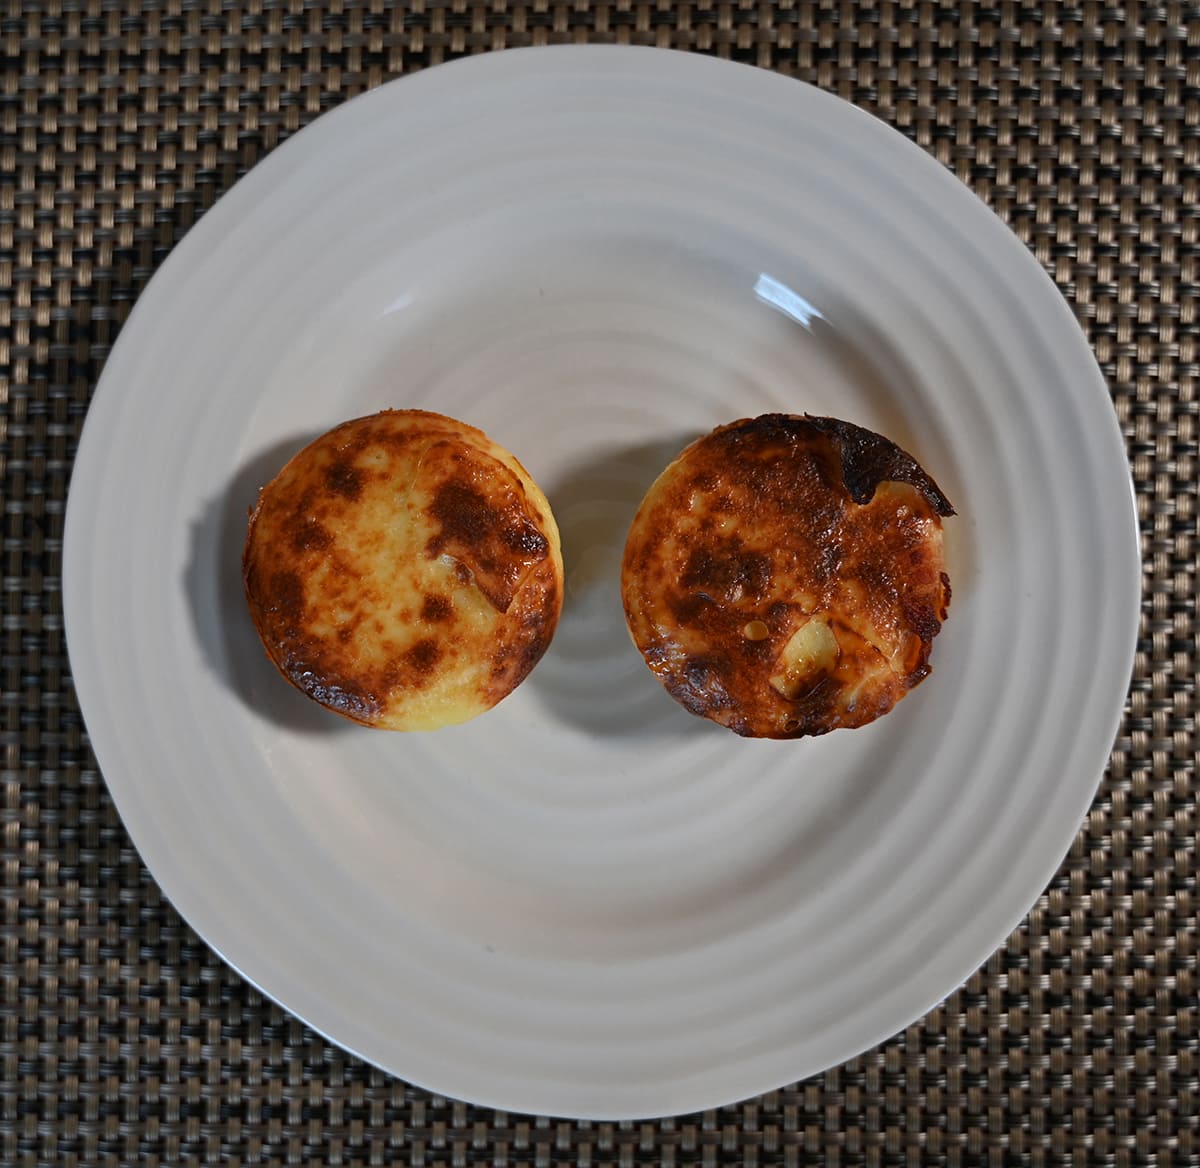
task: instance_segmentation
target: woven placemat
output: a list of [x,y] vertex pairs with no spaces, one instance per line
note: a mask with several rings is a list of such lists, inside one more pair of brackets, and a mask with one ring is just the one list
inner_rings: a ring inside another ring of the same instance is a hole
[[[271,1164],[552,1165],[882,1163],[1197,1163],[1196,707],[1197,263],[1200,251],[1200,8],[1194,5],[817,3],[777,0],[421,0],[393,9],[378,1],[53,0],[6,7],[0,25],[0,463],[3,539],[0,1072],[0,1164]],[[74,699],[62,631],[60,575],[64,498],[83,417],[112,340],[149,276],[196,218],[245,171],[297,128],[367,87],[465,53],[570,40],[630,42],[714,53],[808,79],[878,114],[955,170],[1029,245],[1075,308],[1107,376],[1131,456],[1145,536],[1145,617],[1128,706],[1102,789],[1060,872],[1023,925],[960,992],[894,1040],[828,1073],[745,1104],[667,1121],[621,1124],[541,1120],[455,1104],[406,1085],[343,1054],[243,983],[180,921],[142,865],[106,795]]]

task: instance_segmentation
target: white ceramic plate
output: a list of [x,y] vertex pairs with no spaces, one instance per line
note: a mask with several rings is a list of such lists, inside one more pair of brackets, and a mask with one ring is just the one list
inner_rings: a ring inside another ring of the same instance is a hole
[[[992,213],[929,157],[868,115],[793,80],[704,58],[646,50],[575,48],[490,54],[388,85],[325,116],[254,168],[179,245],[141,299],[104,371],[74,472],[66,532],[65,601],[74,677],[95,750],[125,823],[156,879],[191,924],[242,974],[343,1047],[432,1090],[508,1109],[598,1118],[676,1114],[743,1098],[834,1065],[898,1031],[955,988],[1003,941],[1052,876],[1090,803],[1114,735],[1131,668],[1139,593],[1135,514],[1123,448],[1103,381],[1067,307],[1033,259]],[[806,742],[747,742],[687,714],[660,689],[627,639],[618,598],[619,559],[628,523],[646,485],[687,440],[723,421],[770,410],[835,414],[885,432],[918,456],[959,508],[946,533],[955,598],[926,683],[875,726]],[[238,567],[247,505],[290,453],[335,422],[390,406],[430,407],[479,425],[517,453],[549,493],[564,535],[569,597],[551,653],[512,698],[467,726],[411,737],[357,729],[292,693],[265,661],[243,606]]]

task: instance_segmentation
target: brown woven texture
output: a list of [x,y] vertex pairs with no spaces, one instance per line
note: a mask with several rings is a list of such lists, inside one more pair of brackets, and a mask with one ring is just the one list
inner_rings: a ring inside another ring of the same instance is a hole
[[[1198,1163],[1196,972],[1196,514],[1200,137],[1200,9],[1196,5],[805,3],[794,0],[417,0],[409,6],[292,0],[50,0],[7,7],[0,21],[0,455],[3,537],[0,858],[0,1164],[835,1164]],[[591,1124],[541,1120],[446,1102],[344,1055],[241,981],[176,916],[143,866],[110,803],[73,695],[62,629],[60,577],[64,498],[87,402],[120,325],[153,271],[196,218],[248,168],[294,131],[363,89],[468,52],[567,41],[629,42],[715,53],[804,78],[874,111],[955,170],[1035,252],[1076,310],[1108,379],[1132,460],[1145,536],[1144,616],[1134,681],[1107,777],[1067,860],[1026,921],[964,988],[907,1032],[835,1070],[745,1104],[660,1122]]]

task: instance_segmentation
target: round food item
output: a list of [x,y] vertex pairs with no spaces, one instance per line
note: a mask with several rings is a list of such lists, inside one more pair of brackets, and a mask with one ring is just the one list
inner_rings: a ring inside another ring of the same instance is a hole
[[795,738],[864,725],[886,713],[930,672],[930,649],[947,613],[951,589],[944,565],[941,518],[954,513],[949,501],[917,462],[888,439],[863,428],[832,418],[771,414],[724,425],[686,448],[652,485],[633,521],[624,553],[621,590],[630,634],[647,663],[671,695],[688,710],[748,737]]
[[250,517],[242,568],[250,612],[268,655],[286,679],[318,703],[363,725],[394,730],[427,730],[468,720],[496,705],[528,675],[551,641],[562,608],[563,570],[559,535],[548,501],[515,456],[472,426],[438,414],[416,410],[389,410],[339,425],[296,454],[261,492]]

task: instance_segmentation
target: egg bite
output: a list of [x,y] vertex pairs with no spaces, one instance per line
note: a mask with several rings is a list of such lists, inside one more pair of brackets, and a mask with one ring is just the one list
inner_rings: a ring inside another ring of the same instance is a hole
[[547,498],[515,456],[472,425],[423,410],[387,410],[345,422],[305,446],[262,490],[250,514],[243,558],[243,580],[251,616],[267,654],[287,681],[321,705],[364,726],[392,730],[429,730],[466,721],[495,706],[524,680],[548,648],[561,613],[563,569],[559,534]]
[[944,493],[912,456],[878,433],[834,418],[770,414],[726,424],[687,447],[652,484],[631,525],[622,562],[622,599],[631,638],[666,690],[686,709],[746,737],[796,738],[863,726],[887,713],[929,674],[932,644],[947,616],[951,593],[943,549],[943,519],[955,513]]

